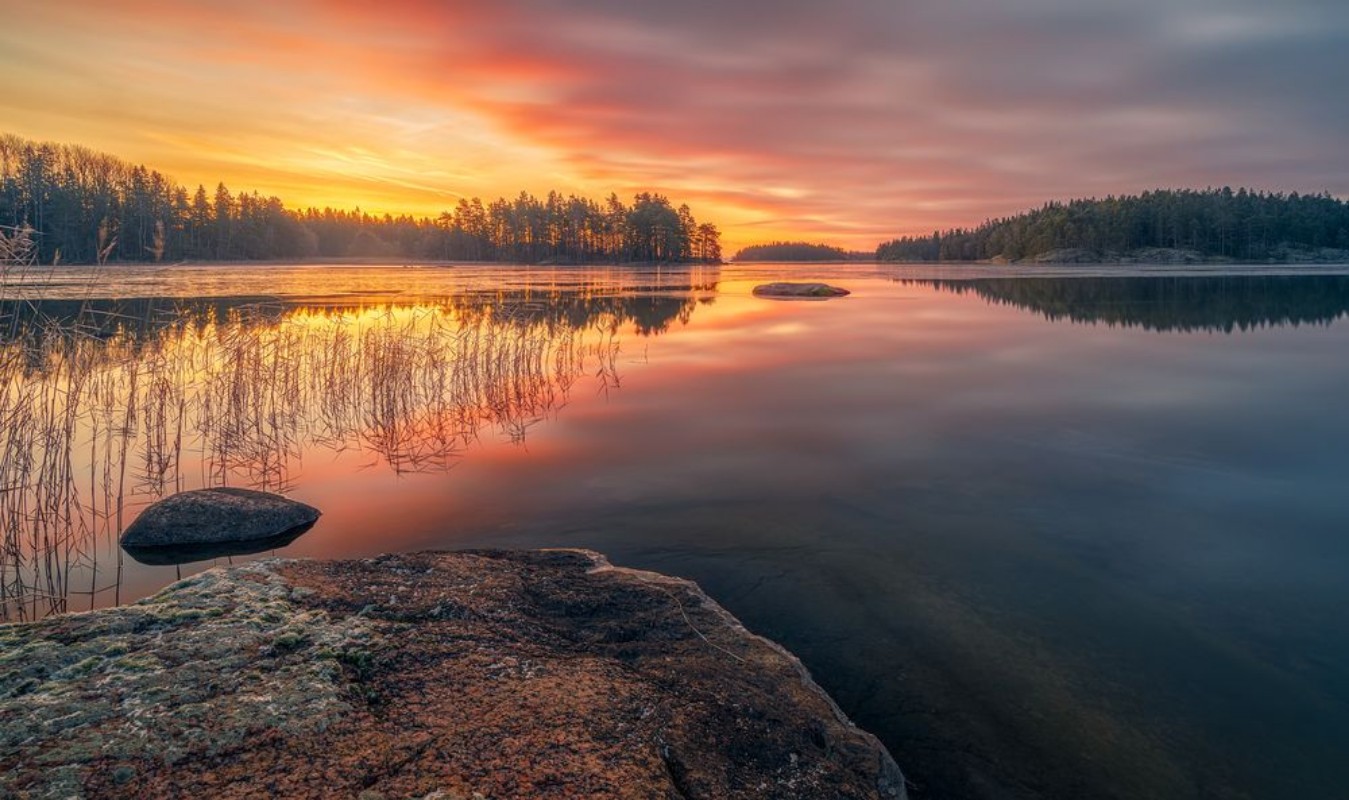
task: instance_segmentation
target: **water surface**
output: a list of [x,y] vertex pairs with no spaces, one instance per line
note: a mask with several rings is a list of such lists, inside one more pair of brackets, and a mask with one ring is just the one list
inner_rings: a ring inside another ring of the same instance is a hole
[[[281,490],[325,510],[319,525],[279,552],[294,556],[355,557],[420,548],[575,546],[601,549],[617,563],[691,577],[754,629],[793,649],[856,722],[881,736],[913,782],[915,797],[1344,797],[1349,747],[1348,503],[1346,496],[1349,278],[1328,270],[1070,272],[771,265],[712,269],[269,268],[51,272],[4,289],[6,459],[0,504],[14,547],[4,566],[5,611],[11,618],[130,601],[211,563],[150,567],[120,556],[114,537],[138,509],[167,491],[226,483]],[[854,294],[821,303],[752,298],[754,284],[783,277],[830,280]]]

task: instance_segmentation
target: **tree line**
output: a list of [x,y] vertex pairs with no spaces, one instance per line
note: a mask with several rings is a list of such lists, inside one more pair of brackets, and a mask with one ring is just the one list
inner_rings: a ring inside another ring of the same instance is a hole
[[523,192],[512,200],[461,199],[455,207],[433,218],[328,209],[288,210],[279,198],[230,191],[222,182],[211,193],[202,185],[192,192],[157,171],[79,146],[37,142],[0,134],[0,225],[30,230],[39,263],[174,262],[188,260],[254,260],[358,257],[495,261],[532,263],[720,262],[720,232],[714,224],[697,221],[686,203],[677,207],[661,194],[640,193],[627,205],[612,193],[604,202],[552,192],[542,199]]
[[795,242],[777,242],[747,246],[736,253],[732,260],[751,262],[786,261],[834,261],[849,260],[853,255],[841,248],[823,244],[794,241]]
[[917,237],[904,237],[879,245],[876,259],[886,261],[968,261],[1003,258],[1014,261],[1066,249],[1081,249],[1105,257],[1151,248],[1195,251],[1203,256],[1247,261],[1286,260],[1294,250],[1349,249],[1349,204],[1326,194],[1269,193],[1227,188],[1199,190],[1156,190],[1137,195],[1047,203],[1041,208],[1010,217],[990,220],[973,229],[958,228]]

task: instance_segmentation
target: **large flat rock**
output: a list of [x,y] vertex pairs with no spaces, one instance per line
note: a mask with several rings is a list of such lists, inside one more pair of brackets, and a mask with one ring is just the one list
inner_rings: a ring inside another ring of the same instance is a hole
[[105,797],[634,798],[905,798],[902,775],[880,742],[851,724],[789,652],[751,633],[688,581],[612,567],[588,551],[480,551],[404,555],[343,562],[273,560],[202,573],[132,606],[0,627],[0,797]]

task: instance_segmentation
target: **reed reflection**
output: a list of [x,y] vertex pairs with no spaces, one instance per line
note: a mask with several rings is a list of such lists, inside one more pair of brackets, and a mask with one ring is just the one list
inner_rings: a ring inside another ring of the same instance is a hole
[[159,302],[145,300],[72,304],[16,302],[0,305],[6,334],[0,342],[0,519],[4,532],[0,571],[0,619],[12,620],[118,602],[123,565],[116,539],[139,505],[180,490],[230,484],[283,492],[291,488],[305,458],[321,453],[359,453],[365,466],[405,473],[447,470],[476,442],[491,437],[522,443],[532,426],[558,413],[581,382],[603,392],[619,385],[618,359],[624,335],[653,335],[688,320],[698,301],[686,291],[647,295],[571,287],[471,293],[417,303],[298,305],[245,299]]

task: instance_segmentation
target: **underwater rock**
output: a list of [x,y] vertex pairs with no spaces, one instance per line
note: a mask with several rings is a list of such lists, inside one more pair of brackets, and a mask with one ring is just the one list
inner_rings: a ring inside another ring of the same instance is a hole
[[135,605],[0,627],[0,797],[398,797],[905,798],[904,778],[883,745],[851,723],[788,651],[748,631],[689,581],[614,567],[589,550],[422,553],[353,561],[272,560],[203,572]]

